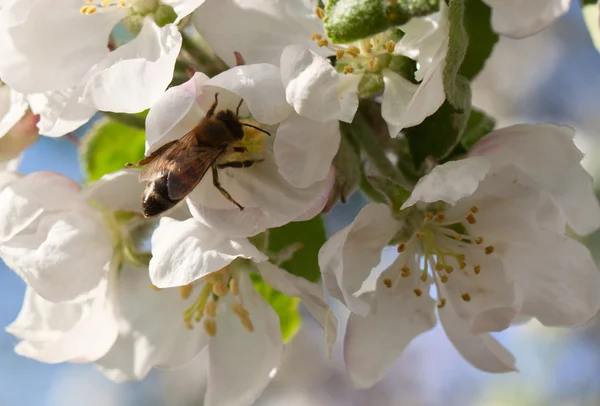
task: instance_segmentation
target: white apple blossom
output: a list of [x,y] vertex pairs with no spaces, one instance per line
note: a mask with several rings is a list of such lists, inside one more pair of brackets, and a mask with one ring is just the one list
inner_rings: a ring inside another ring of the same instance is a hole
[[[168,24],[161,28],[155,23],[150,14],[158,5],[158,1],[146,0],[113,2],[104,7],[79,0],[68,0],[57,3],[46,0],[10,0],[0,8],[0,78],[17,91],[27,94],[33,111],[41,115],[40,130],[43,135],[62,135],[77,128],[89,120],[97,110],[133,113],[145,110],[162,94],[171,81],[175,62],[181,48],[181,37],[175,25]],[[111,51],[108,46],[109,35],[120,19],[139,17],[139,34],[131,41]]]
[[[319,257],[324,281],[331,294],[344,302],[352,311],[346,331],[344,349],[346,365],[353,382],[360,387],[370,387],[382,378],[387,370],[414,337],[432,328],[436,324],[435,308],[448,337],[464,358],[477,368],[490,372],[507,372],[515,369],[513,356],[487,333],[505,329],[519,316],[535,317],[546,326],[571,326],[585,323],[600,310],[600,275],[587,249],[580,243],[564,235],[565,222],[562,213],[548,193],[538,187],[532,187],[532,179],[513,164],[495,168],[484,157],[471,157],[460,161],[453,161],[436,167],[418,183],[396,219],[385,205],[371,204],[365,207],[350,226],[332,236],[322,248]],[[354,296],[379,260],[382,249],[391,242],[398,244],[398,257],[379,277],[374,291]],[[432,286],[436,293],[431,297]]]
[[[338,85],[338,94],[355,92],[365,73],[378,72],[382,75],[385,87],[382,99],[382,115],[388,124],[391,137],[395,137],[403,128],[417,125],[439,108],[445,100],[443,78],[449,33],[447,4],[441,0],[439,11],[428,16],[412,18],[409,22],[399,27],[405,34],[397,45],[386,32],[354,43],[344,44],[332,44],[325,35],[322,23],[315,15],[314,2],[306,0],[291,4],[281,1],[249,0],[206,0],[193,15],[194,25],[220,57],[228,63],[233,63],[233,52],[238,51],[248,63],[266,62],[282,66],[298,57],[288,50],[279,60],[280,53],[291,44],[301,45],[294,50],[308,49],[323,56],[336,55],[343,72]],[[390,55],[403,55],[418,61],[419,68],[415,73],[415,84],[387,67],[383,67],[384,61],[390,60]],[[345,115],[341,120],[352,121],[354,110],[351,115]],[[309,39],[314,40],[312,46],[308,45]]]
[[[227,109],[235,112],[241,98],[244,102],[240,110],[240,116],[246,123],[263,127],[271,136],[249,127],[244,128],[246,136],[241,143],[259,162],[247,168],[219,168],[220,185],[244,208],[243,212],[220,193],[213,185],[212,173],[208,173],[186,199],[193,216],[203,223],[231,235],[247,236],[259,233],[268,228],[284,225],[291,221],[312,218],[323,209],[333,181],[331,162],[338,148],[340,136],[337,120],[317,121],[296,112],[286,101],[286,93],[282,82],[298,82],[297,76],[302,76],[303,72],[289,73],[267,63],[235,67],[210,79],[205,74],[197,73],[186,83],[169,89],[150,111],[146,119],[147,137],[146,150],[148,154],[168,142],[182,137],[202,120],[218,95],[217,111]],[[307,53],[308,64],[312,63],[312,55]],[[332,102],[339,103],[336,96],[331,95]],[[320,73],[312,71],[317,81]],[[296,107],[304,114],[304,107]],[[328,93],[322,96],[329,100]],[[312,70],[308,65],[306,71]]]
[[277,371],[283,351],[278,316],[254,289],[249,272],[257,272],[270,285],[286,294],[300,297],[314,317],[331,331],[336,331],[336,323],[325,303],[322,289],[306,280],[287,273],[266,261],[266,257],[245,238],[230,239],[192,219],[180,222],[164,216],[152,237],[152,259],[150,263],[150,279],[147,272],[134,269],[124,270],[119,276],[120,335],[111,351],[96,363],[103,372],[115,380],[142,379],[153,366],[174,367],[187,363],[205,348],[208,352],[208,386],[205,401],[206,405],[251,405]]
[[484,0],[482,1],[492,8],[492,23],[494,30],[503,35],[514,38],[521,38],[533,35],[549,26],[569,10],[571,0],[530,0],[526,1],[518,0]]

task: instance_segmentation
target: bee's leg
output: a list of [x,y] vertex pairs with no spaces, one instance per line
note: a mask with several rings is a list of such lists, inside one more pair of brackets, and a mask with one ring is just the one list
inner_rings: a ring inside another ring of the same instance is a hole
[[256,160],[255,158],[255,160],[233,161],[217,165],[218,168],[246,168],[263,161],[263,159]]
[[217,165],[213,164],[212,167],[213,184],[225,198],[234,204],[242,211],[244,210],[244,207],[240,205],[237,201],[234,200],[231,196],[221,185],[219,181],[218,174]]
[[214,97],[215,99],[209,110],[207,111],[206,116],[206,117],[210,117],[213,116],[216,110],[218,103],[218,93],[215,93]]
[[151,153],[148,157],[146,157],[134,164],[130,163],[126,163],[125,167],[134,167],[147,165],[153,161],[159,156],[176,142],[179,140],[175,140],[168,143],[162,146],[155,151]]
[[243,102],[243,99],[241,99],[236,109],[236,118],[239,117],[239,111],[241,106]]

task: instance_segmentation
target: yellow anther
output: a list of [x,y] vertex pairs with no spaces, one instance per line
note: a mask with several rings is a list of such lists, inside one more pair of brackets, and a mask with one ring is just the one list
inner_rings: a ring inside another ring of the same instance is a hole
[[215,319],[210,318],[206,318],[203,323],[204,329],[206,332],[210,337],[214,337],[216,334],[217,326],[216,328],[216,323]]
[[439,309],[440,309],[444,307],[446,303],[446,299],[445,298],[441,298],[437,306],[438,308]]
[[317,40],[317,41],[322,39],[322,35],[317,33],[313,33],[311,37],[311,41],[313,41]]
[[451,274],[453,271],[454,270],[452,266],[448,265],[444,267],[444,270],[447,272],[445,273]]
[[455,238],[457,241],[461,241],[462,240],[462,236],[461,234],[457,234],[456,233]]
[[461,270],[465,268],[467,265],[467,263],[463,261],[460,261],[459,264],[459,266]]
[[242,304],[236,301],[235,300],[232,304],[232,309],[234,313],[240,317],[243,316],[247,316],[249,315],[248,311],[244,308]]
[[429,220],[433,220],[434,218],[434,214],[430,212],[426,212],[426,214],[425,214],[427,219]]
[[182,286],[179,287],[180,298],[183,300],[187,300],[189,297],[193,289],[193,286],[190,282],[190,284]]
[[393,40],[390,40],[385,43],[386,50],[388,54],[392,54],[394,52],[396,44]]
[[156,291],[161,291],[162,289],[151,283],[149,286],[151,290]]
[[239,293],[239,288],[237,280],[232,278],[229,283],[229,289],[232,294],[237,296]]
[[102,7],[107,7],[111,5],[112,4],[112,0],[104,0],[100,3]]
[[476,223],[476,219],[472,212],[466,218],[467,222],[470,224],[474,224]]
[[336,52],[336,58],[337,60],[341,60],[344,56],[345,55],[345,51],[343,50],[339,50],[337,51]]
[[204,314],[211,317],[216,317],[217,311],[217,302],[213,300],[208,300],[205,305],[204,310]]
[[247,332],[251,333],[254,331],[254,327],[249,317],[240,318],[240,319],[244,328]]
[[329,44],[327,39],[320,39],[317,43],[318,46],[321,47],[328,46],[328,44]]
[[369,42],[370,43],[364,43],[363,46],[363,51],[367,54],[371,52],[373,47],[373,44]]
[[372,72],[377,72],[377,71],[379,67],[379,58],[377,57],[375,57],[370,60],[369,61],[367,65],[368,70]]
[[480,265],[476,265],[475,267],[474,265],[474,271],[475,275],[478,275],[479,274],[481,270],[481,266]]
[[444,266],[440,263],[436,263],[435,267],[436,271],[440,271],[444,270]]
[[409,277],[411,274],[411,272],[409,267],[405,265],[401,269],[401,276],[404,278]]
[[463,254],[459,254],[455,257],[460,261],[464,261],[466,260],[466,256]]
[[391,279],[387,278],[385,279],[383,279],[383,281],[384,285],[388,288],[391,288],[392,284],[392,283]]
[[397,252],[400,253],[404,251],[406,247],[406,243],[405,242],[401,242],[398,246],[397,248]]
[[84,6],[80,9],[80,13],[83,14],[89,15],[94,13],[97,11],[97,7],[95,6]]
[[119,7],[124,8],[126,7],[126,2],[124,1],[118,1],[118,3],[117,3]]
[[463,293],[461,296],[462,300],[466,301],[464,302],[469,302],[471,299],[470,295],[467,293]]
[[322,8],[318,7],[315,8],[315,13],[319,19],[323,20],[325,16],[325,12]]
[[193,330],[193,325],[190,321],[186,320],[184,320],[184,324],[186,328],[191,330],[192,328]]
[[477,237],[475,240],[476,244],[480,245],[484,242],[484,238],[480,236],[481,237]]
[[445,217],[445,214],[443,213],[438,213],[436,217],[436,219],[439,223],[440,222],[444,221]]
[[426,282],[428,277],[427,273],[425,272],[423,272],[420,277],[421,281]]
[[419,239],[423,239],[425,236],[426,235],[422,232],[416,232],[415,235],[415,237]]
[[492,245],[488,245],[490,246],[485,247],[485,254],[488,255],[489,255],[494,252],[494,247]]
[[422,295],[422,291],[419,289],[414,289],[413,291],[416,296],[419,297]]
[[225,283],[219,280],[216,280],[212,285],[212,290],[213,294],[218,295],[216,296],[222,297],[227,295],[229,291]]
[[94,1],[92,0],[84,0],[85,3],[90,4]]
[[354,68],[351,66],[344,66],[343,73],[346,74],[350,74],[354,72]]
[[448,280],[448,276],[446,275],[442,275],[440,278],[440,279],[442,283],[446,283]]
[[357,46],[351,45],[346,49],[346,53],[350,54],[351,56],[356,57],[359,55],[360,55],[360,50]]
[[480,209],[476,206],[474,206],[470,208],[470,211],[473,213],[477,213],[479,210]]

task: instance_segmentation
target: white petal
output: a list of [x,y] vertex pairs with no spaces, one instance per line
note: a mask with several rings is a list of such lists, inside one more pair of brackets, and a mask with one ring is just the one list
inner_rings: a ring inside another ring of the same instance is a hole
[[284,179],[294,186],[299,187],[307,187],[326,178],[330,171],[332,161],[338,151],[340,140],[339,122],[334,120],[323,123],[311,120],[299,115],[294,112],[279,125],[274,143],[275,160]]
[[382,116],[389,127],[390,136],[396,137],[400,131],[408,125],[404,124],[410,119],[405,113],[409,106],[413,97],[418,89],[418,85],[414,84],[400,75],[394,72],[389,69],[385,68],[382,72],[385,86],[382,101]]
[[11,183],[0,194],[0,255],[8,266],[23,278],[36,292],[47,300],[58,301],[73,299],[87,293],[95,287],[106,272],[113,253],[112,243],[107,229],[98,213],[87,204],[78,202],[79,186],[69,179],[56,174],[44,172],[38,172]]
[[164,216],[152,237],[152,258],[150,262],[150,276],[153,284],[160,288],[165,288],[186,285],[206,275],[219,270],[233,261],[236,257],[251,258],[258,260],[266,260],[265,255],[261,253],[246,239],[231,239],[210,229],[193,219],[180,222]]
[[146,118],[146,155],[167,143],[178,139],[195,127],[206,114],[196,102],[196,98],[202,93],[202,87],[209,78],[204,73],[196,73],[190,80],[180,85],[169,88],[150,110]]
[[33,113],[40,115],[40,120],[38,124],[40,134],[52,137],[58,137],[70,133],[89,121],[93,115],[98,111],[95,108],[78,103],[78,99],[81,93],[81,88],[69,88],[67,89],[27,95],[27,98]]
[[537,185],[550,192],[564,212],[571,227],[580,234],[587,234],[600,227],[600,206],[595,195],[591,177],[580,165],[583,155],[573,143],[574,132],[570,127],[547,124],[540,125],[516,125],[494,131],[473,146],[468,155],[483,156],[490,160],[492,166],[499,167],[509,164],[515,164],[534,179]]
[[311,213],[318,213],[324,206],[331,187],[331,177],[304,188],[297,188],[288,183],[279,172],[270,148],[267,144],[263,162],[257,163],[251,167],[238,169],[233,168],[219,169],[219,178],[222,186],[245,209],[242,211],[229,201],[214,187],[211,173],[207,173],[199,185],[186,198],[193,216],[208,226],[231,236],[249,236],[257,234],[268,228],[278,227]]
[[361,298],[356,298],[353,294],[359,290],[371,271],[380,261],[381,253],[383,249],[398,230],[400,226],[391,215],[386,205],[373,203],[364,207],[357,216],[352,224],[332,235],[319,251],[319,265],[321,269],[323,281],[330,294],[346,304],[350,310],[361,315],[366,315],[370,307]]
[[28,105],[23,95],[13,90],[6,86],[0,86],[0,138],[7,134],[21,119],[25,115]]
[[162,0],[161,3],[172,7],[177,15],[177,17],[173,24],[178,24],[181,20],[190,14],[203,4],[205,0]]
[[341,110],[339,120],[344,122],[351,123],[353,120],[359,106],[358,87],[363,76],[358,74],[351,75],[340,75],[340,82],[338,88],[338,99],[340,100]]
[[325,333],[327,348],[327,354],[331,354],[337,337],[338,324],[336,319],[326,302],[324,292],[322,287],[303,278],[294,275],[267,262],[256,263],[256,266],[264,280],[270,286],[286,295],[300,298],[303,304],[314,318],[323,328]]
[[509,37],[520,38],[532,35],[538,32],[552,24],[561,16],[568,11],[570,4],[570,0],[531,0],[527,1],[515,0],[482,0],[492,8],[492,24],[496,32]]
[[277,371],[283,355],[283,347],[279,325],[279,318],[273,310],[254,289],[249,276],[243,272],[239,277],[240,287],[240,295],[254,328],[253,332],[246,331],[239,319],[231,310],[232,296],[228,295],[223,300],[224,304],[219,306],[217,317],[217,327],[216,336],[211,339],[209,345],[209,372],[205,405],[210,406],[246,406],[252,404],[260,395]]
[[138,181],[139,170],[133,169],[125,169],[105,175],[82,192],[82,198],[92,201],[98,202],[114,211],[118,211],[141,212],[141,199],[145,186]]
[[434,167],[430,173],[419,180],[408,200],[403,204],[402,209],[409,207],[418,202],[425,202],[429,203],[439,201],[443,201],[452,204],[465,197],[473,194],[490,169],[490,164],[486,159],[474,157],[450,162]]
[[179,367],[191,361],[207,344],[207,335],[200,326],[190,329],[186,327],[182,315],[183,311],[194,303],[197,297],[200,286],[196,286],[191,295],[186,299],[181,299],[179,289],[163,289],[159,291],[152,289],[147,269],[124,267],[119,273],[117,285],[120,317],[120,330],[119,337],[108,353],[95,364],[111,379],[119,382],[143,379],[153,367]]
[[485,372],[498,373],[511,372],[516,371],[514,356],[509,352],[489,334],[484,334],[476,335],[469,332],[469,325],[468,321],[457,316],[451,306],[446,306],[439,311],[439,318],[449,339],[465,360],[475,367]]
[[287,117],[291,113],[292,109],[286,102],[285,95],[285,90],[281,82],[280,70],[274,65],[264,64],[247,65],[235,67],[224,72],[210,79],[205,85],[218,87],[228,90],[243,99],[254,119],[264,124],[273,125],[278,123]]
[[162,95],[171,81],[173,76],[174,65],[181,47],[181,35],[175,25],[169,24],[161,28],[148,16],[141,31],[136,38],[112,52],[91,70],[84,80],[84,88],[80,101],[101,110],[129,113],[134,113],[142,111],[152,106]]
[[64,89],[76,85],[89,69],[108,54],[107,39],[114,26],[126,14],[125,9],[109,13],[97,13],[90,15],[83,15],[80,11],[82,4],[80,0],[66,0],[56,3],[50,0],[26,0],[13,3],[9,6],[2,9],[0,16],[0,54],[4,55],[0,63],[0,75],[3,81],[16,90],[23,93],[33,93]]
[[287,102],[291,105],[297,113],[310,119],[323,122],[339,119],[341,112],[341,106],[338,97],[338,87],[340,83],[339,77],[329,60],[300,45],[290,45],[284,49],[281,55],[281,78],[285,88]]
[[550,326],[575,326],[585,323],[600,310],[600,297],[598,293],[600,286],[600,274],[587,248],[580,243],[570,238],[540,229],[538,237],[528,245],[510,246],[505,256],[507,265],[513,270],[517,284],[524,294],[523,314],[537,317],[542,324]]
[[[380,275],[375,292],[366,293],[360,296],[370,302],[371,310],[365,317],[352,313],[348,321],[344,343],[344,356],[347,370],[352,381],[357,388],[369,388],[382,379],[389,368],[402,353],[410,341],[418,335],[433,328],[436,324],[435,303],[429,296],[428,289],[419,284],[419,273],[413,272],[409,278],[400,278],[400,270],[405,264],[414,270],[417,266],[412,255],[401,255]],[[418,298],[413,292],[415,286],[420,286],[425,293]],[[387,288],[383,280],[389,280],[392,284]]]
[[22,339],[15,349],[18,354],[46,363],[75,362],[90,362],[102,357],[111,347],[117,338],[118,332],[117,322],[114,316],[111,287],[105,278],[91,294],[89,301],[77,303],[52,303],[45,300],[31,289],[27,289],[22,309],[15,321],[6,328],[8,332]]
[[293,44],[301,44],[307,46],[312,46],[315,51],[325,55],[333,53],[326,48],[319,48],[312,42],[311,37],[314,32],[324,35],[323,25],[314,12],[314,3],[310,0],[304,0],[291,2],[264,0],[257,0],[249,2],[244,0],[207,0],[193,15],[193,22],[197,30],[218,55],[222,59],[230,66],[235,65],[234,51],[240,52],[246,63],[269,63],[275,65],[279,65],[281,53],[286,46]]

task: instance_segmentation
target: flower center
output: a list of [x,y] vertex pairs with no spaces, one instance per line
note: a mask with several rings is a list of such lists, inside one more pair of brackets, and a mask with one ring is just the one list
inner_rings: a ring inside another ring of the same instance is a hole
[[241,140],[232,145],[229,152],[220,157],[218,163],[218,167],[248,167],[264,160],[265,144],[269,136],[268,134],[260,130],[260,124],[252,120],[244,119],[240,122],[253,126],[243,126],[244,136]]
[[[491,255],[495,250],[493,245],[484,245],[485,239],[481,236],[474,237],[468,234],[467,229],[463,221],[471,225],[476,223],[476,213],[480,210],[474,205],[462,221],[454,222],[447,221],[445,213],[441,212],[435,214],[428,212],[419,231],[415,232],[407,242],[401,242],[397,248],[399,253],[407,252],[405,255],[415,255],[417,259],[418,269],[412,269],[405,264],[400,270],[398,278],[408,278],[416,271],[419,276],[417,284],[413,290],[415,296],[420,297],[428,291],[430,282],[436,285],[438,300],[438,308],[444,308],[447,299],[443,297],[441,285],[446,283],[455,275],[461,274],[471,277],[475,277],[481,273],[482,267],[476,258],[472,258],[468,253],[473,253],[472,249],[480,250],[486,255]],[[468,302],[472,300],[471,292],[464,291],[459,293],[461,300]],[[386,278],[382,283],[390,289],[394,283],[392,279]]]
[[231,273],[228,266],[220,270],[207,276],[204,280],[196,284],[190,284],[179,287],[181,300],[188,300],[196,287],[201,289],[195,301],[183,313],[183,318],[185,326],[189,329],[194,328],[194,323],[198,323],[202,322],[203,327],[207,334],[212,337],[216,336],[217,330],[216,318],[218,313],[218,302],[230,294],[236,297],[232,304],[232,310],[238,318],[246,331],[253,332],[254,328],[247,309],[243,305],[243,300],[240,296],[236,272]]

